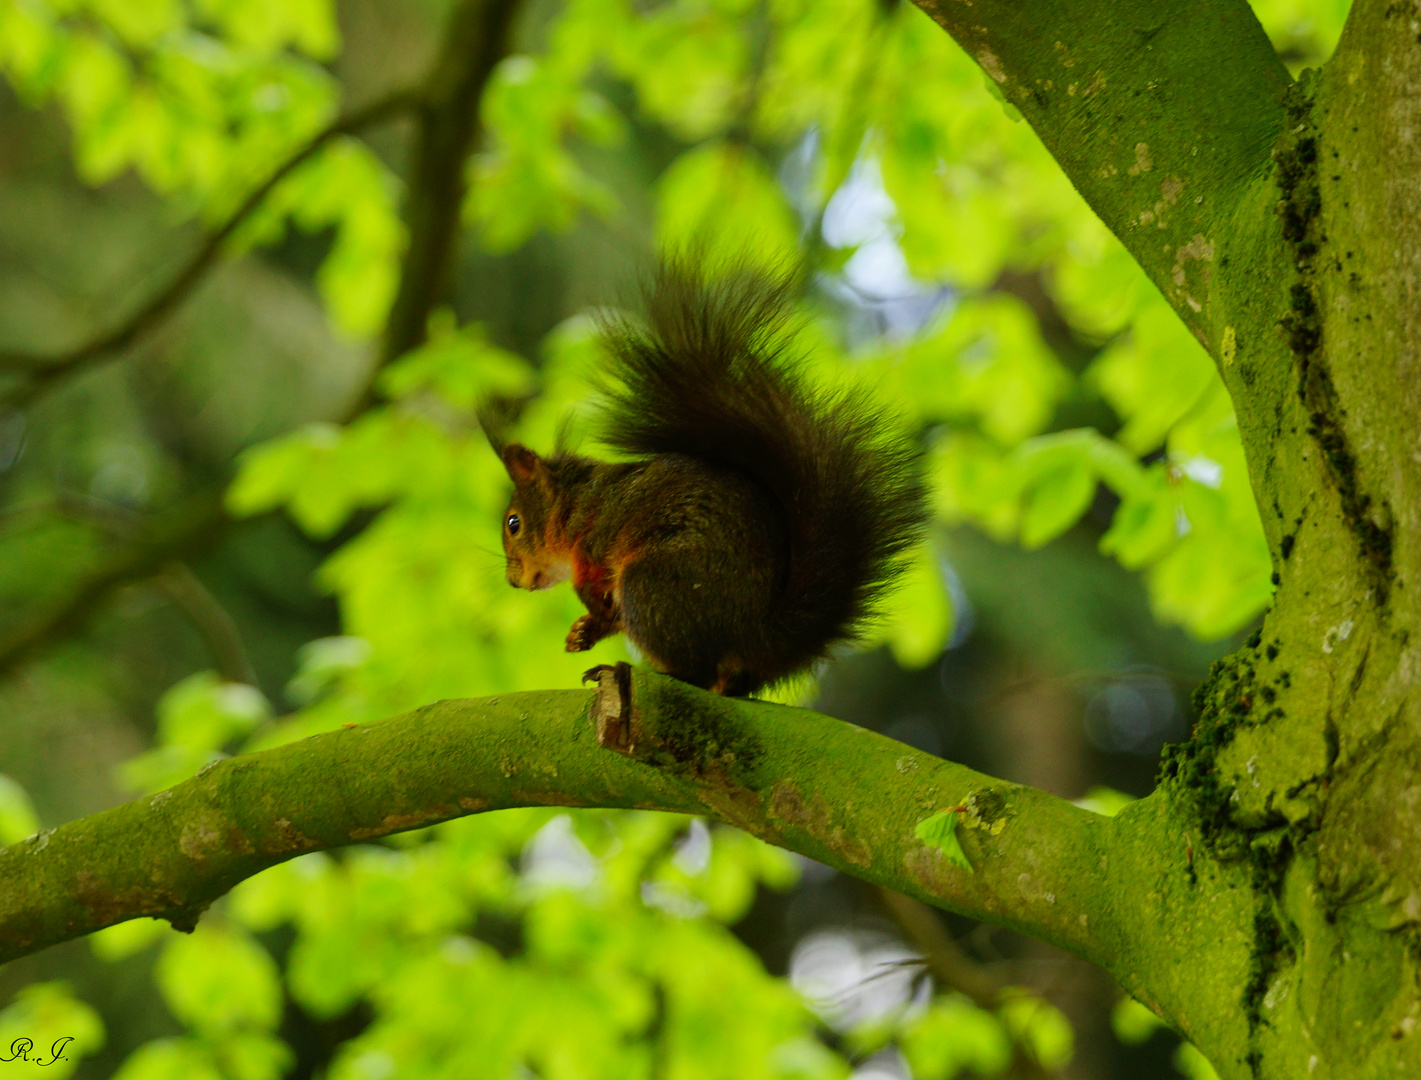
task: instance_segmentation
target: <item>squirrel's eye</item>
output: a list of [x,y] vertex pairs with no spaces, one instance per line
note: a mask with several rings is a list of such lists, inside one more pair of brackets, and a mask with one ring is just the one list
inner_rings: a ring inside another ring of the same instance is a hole
[[521,520],[518,514],[511,514],[507,517],[506,524],[510,535],[515,536],[519,533],[521,526]]

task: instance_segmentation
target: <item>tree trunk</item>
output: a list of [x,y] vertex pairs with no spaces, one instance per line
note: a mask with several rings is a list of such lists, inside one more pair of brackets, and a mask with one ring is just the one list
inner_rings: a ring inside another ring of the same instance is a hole
[[1421,759],[1417,711],[1417,541],[1421,510],[1421,369],[1421,3],[1357,0],[1337,53],[1324,69],[1291,83],[1244,1],[1188,0],[1184,4],[925,0],[921,5],[972,54],[1035,128],[1086,198],[1131,251],[1214,358],[1234,399],[1254,487],[1278,574],[1275,605],[1250,646],[1219,664],[1198,697],[1202,717],[1191,741],[1171,756],[1163,789],[1121,818],[1139,844],[1132,868],[1151,865],[1150,882],[1119,880],[1140,932],[1153,935],[1116,973],[1209,1055],[1223,1077],[1421,1076],[1418,921],[1421,917]]

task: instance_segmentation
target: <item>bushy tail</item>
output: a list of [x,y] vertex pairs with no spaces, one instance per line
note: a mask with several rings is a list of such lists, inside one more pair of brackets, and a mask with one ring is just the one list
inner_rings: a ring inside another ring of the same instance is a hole
[[783,509],[790,546],[785,588],[776,605],[775,623],[784,653],[776,666],[784,675],[818,659],[833,642],[855,636],[899,571],[899,556],[922,536],[926,515],[919,454],[889,415],[862,390],[819,390],[810,385],[785,346],[793,281],[744,268],[710,282],[686,262],[665,262],[646,296],[646,327],[618,320],[603,325],[612,356],[604,437],[611,446],[633,455],[682,454],[748,475],[765,486]]

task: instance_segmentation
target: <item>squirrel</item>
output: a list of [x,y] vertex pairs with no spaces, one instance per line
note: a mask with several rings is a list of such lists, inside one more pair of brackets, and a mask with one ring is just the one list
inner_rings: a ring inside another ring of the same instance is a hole
[[623,631],[652,667],[717,694],[743,696],[798,674],[826,655],[832,644],[856,637],[901,569],[901,555],[922,537],[927,519],[920,454],[863,390],[814,389],[786,347],[794,285],[790,277],[741,267],[711,280],[686,261],[664,261],[646,292],[646,324],[603,315],[599,332],[610,361],[601,378],[603,442],[633,459],[608,464],[562,450],[543,458],[523,445],[492,442],[515,486],[502,523],[509,585],[536,591],[569,579],[588,611],[571,625],[565,649],[583,652],[605,637]]

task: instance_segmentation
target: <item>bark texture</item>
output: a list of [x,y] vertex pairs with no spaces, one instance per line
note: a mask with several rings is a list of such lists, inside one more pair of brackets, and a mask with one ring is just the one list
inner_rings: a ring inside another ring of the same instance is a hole
[[1120,237],[1214,358],[1235,402],[1253,484],[1279,577],[1274,607],[1247,648],[1220,663],[1197,697],[1202,717],[1190,742],[1170,756],[1162,788],[1129,816],[1157,815],[1151,881],[1123,884],[1150,927],[1194,959],[1185,973],[1141,951],[1133,985],[1148,987],[1146,1001],[1203,1049],[1223,1077],[1355,1077],[1421,1075],[1418,923],[1421,919],[1421,740],[1417,712],[1417,539],[1421,518],[1421,93],[1421,3],[1356,0],[1341,45],[1324,69],[1291,82],[1243,0],[1138,1],[1107,5],[1055,0],[1024,6],[1004,0],[921,0],[921,6],[968,50],[1030,121],[1092,207]]
[[[627,807],[707,814],[870,881],[1044,938],[1100,962],[1111,952],[1104,877],[1071,871],[1102,862],[1114,822],[1045,793],[987,777],[860,728],[802,709],[716,697],[665,677],[637,671],[628,687],[636,708],[631,730],[618,753],[599,744],[618,742],[592,714],[593,692],[555,691],[436,703],[405,716],[328,733],[280,748],[223,761],[171,789],[39,834],[0,852],[0,961],[137,916],[161,917],[190,929],[210,903],[244,878],[299,854],[369,840],[471,813],[530,805]],[[915,826],[944,807],[967,806],[960,837],[974,869],[960,869],[915,836]]]

